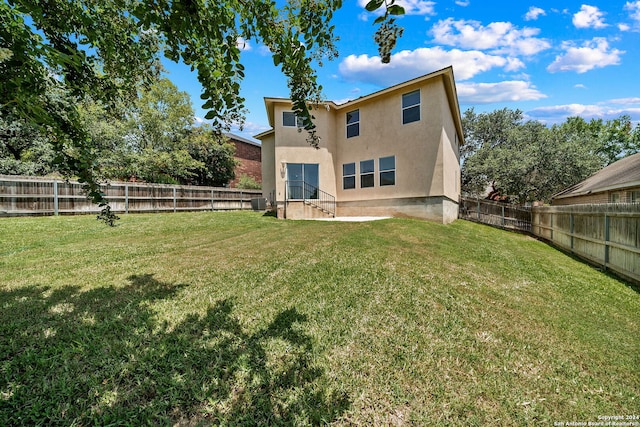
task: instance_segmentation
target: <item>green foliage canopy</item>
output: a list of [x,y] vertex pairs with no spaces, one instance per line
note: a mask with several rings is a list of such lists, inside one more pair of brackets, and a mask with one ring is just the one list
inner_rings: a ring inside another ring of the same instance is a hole
[[640,151],[640,127],[632,128],[629,116],[622,116],[618,119],[606,121],[595,119],[587,121],[579,117],[570,117],[565,122],[548,127],[538,121],[525,121],[521,110],[502,109],[487,113],[476,114],[472,108],[463,114],[463,127],[465,134],[465,144],[461,149],[462,175],[462,191],[476,195],[483,194],[489,186],[520,203],[536,201],[549,201],[554,194],[583,180],[605,166],[623,157]]

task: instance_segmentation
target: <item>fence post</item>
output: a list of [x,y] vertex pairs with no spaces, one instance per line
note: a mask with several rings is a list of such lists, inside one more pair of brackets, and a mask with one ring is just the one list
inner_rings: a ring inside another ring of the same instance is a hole
[[125,184],[125,201],[124,205],[125,209],[125,213],[128,213],[129,206],[128,191],[128,184]]
[[175,214],[176,210],[177,203],[176,198],[176,187],[173,187],[173,211]]
[[610,217],[608,216],[606,211],[605,210],[604,223],[605,229],[604,244],[605,248],[604,255],[604,268],[606,271],[609,261],[609,250],[610,228]]
[[212,211],[216,210],[214,208],[215,201],[214,200],[214,190],[212,187],[211,192],[211,209]]
[[505,224],[505,207],[506,206],[502,205],[502,225],[504,228]]
[[481,200],[477,199],[477,219],[480,220],[480,201]]
[[574,217],[573,212],[571,212],[569,213],[570,223],[570,244],[571,252],[573,252],[574,246]]
[[240,210],[243,210],[244,206],[243,192],[244,191],[240,190]]
[[59,208],[58,189],[58,181],[54,179],[53,183],[54,201],[54,214],[56,217],[59,213]]
[[550,238],[553,243],[554,240],[553,238],[554,234],[554,213],[552,212],[550,212]]

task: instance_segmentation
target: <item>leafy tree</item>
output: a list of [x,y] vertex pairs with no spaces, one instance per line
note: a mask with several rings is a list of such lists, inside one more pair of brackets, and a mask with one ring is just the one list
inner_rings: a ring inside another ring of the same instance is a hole
[[217,133],[211,129],[201,127],[194,129],[187,141],[187,150],[193,159],[201,163],[202,166],[196,169],[194,176],[190,177],[189,182],[196,185],[215,186],[223,186],[235,178],[235,168],[237,163],[234,157],[235,153],[235,146],[229,142],[227,138]]
[[141,93],[140,99],[135,102],[135,106],[128,115],[130,130],[129,141],[139,152],[149,149],[155,151],[169,151],[182,148],[183,143],[194,123],[195,118],[189,95],[185,92],[181,91],[167,78],[162,78],[155,82]]
[[[318,144],[308,103],[320,99],[321,86],[317,82],[314,63],[336,56],[334,28],[330,23],[333,14],[342,4],[342,0],[289,0],[282,8],[270,0],[239,1],[235,0],[178,0],[169,2],[77,0],[11,0],[0,4],[0,115],[12,114],[46,128],[52,134],[51,143],[58,155],[62,170],[79,177],[91,198],[102,205],[106,203],[99,189],[90,137],[83,126],[76,107],[77,101],[88,95],[105,105],[110,112],[116,112],[136,99],[139,89],[156,79],[161,69],[159,57],[163,55],[173,61],[182,61],[196,71],[202,87],[203,107],[209,111],[206,117],[213,120],[216,127],[224,127],[242,120],[244,108],[239,92],[245,70],[240,61],[239,39],[259,41],[271,50],[274,62],[287,77],[296,114],[303,118],[312,145]],[[371,0],[366,7],[370,12],[384,6],[387,13],[375,22],[381,25],[376,39],[386,53],[392,48],[399,33],[392,17],[405,12],[392,0]],[[66,92],[67,96],[61,99],[49,96],[52,87]]]
[[639,150],[637,142],[638,130],[631,129],[629,119],[624,116],[616,120],[605,122],[598,120],[587,121],[579,117],[570,117],[564,123],[547,127],[536,121],[523,121],[522,111],[505,109],[477,115],[471,108],[463,114],[463,124],[467,145],[462,147],[462,190],[471,194],[483,194],[489,185],[502,194],[512,197],[516,202],[523,203],[539,200],[548,201],[556,193],[586,178],[613,161]]
[[640,152],[640,124],[633,128],[630,116],[626,115],[620,117],[602,124],[602,128],[599,134],[600,140],[600,144],[598,152],[607,164],[612,163],[626,156]]
[[11,116],[0,116],[0,174],[15,175],[44,175],[54,172],[54,159],[55,155],[47,139],[38,128],[29,123]]
[[244,174],[240,176],[238,181],[237,188],[244,189],[261,189],[262,185],[249,175]]

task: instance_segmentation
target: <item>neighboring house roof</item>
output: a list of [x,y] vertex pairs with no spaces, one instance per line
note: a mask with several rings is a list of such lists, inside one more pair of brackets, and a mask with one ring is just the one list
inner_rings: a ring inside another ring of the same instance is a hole
[[259,147],[261,147],[261,143],[257,141],[253,141],[243,137],[230,133],[224,133],[225,136],[231,140],[239,141],[242,142]]
[[623,158],[613,163],[581,182],[556,194],[551,198],[563,198],[586,195],[588,194],[631,187],[640,186],[640,153]]
[[[424,81],[438,78],[442,78],[449,103],[449,106],[459,138],[459,145],[464,145],[464,136],[455,82],[453,72],[453,68],[450,66],[445,68],[387,88],[373,93],[341,104],[337,104],[332,101],[325,101],[321,107],[338,110],[349,109],[348,111],[360,103],[391,92],[399,91],[408,86]],[[264,100],[268,116],[269,124],[274,128],[274,104],[279,103],[291,103],[291,100],[287,98],[275,98],[265,97]],[[254,136],[259,139],[262,138],[273,132],[273,129]]]

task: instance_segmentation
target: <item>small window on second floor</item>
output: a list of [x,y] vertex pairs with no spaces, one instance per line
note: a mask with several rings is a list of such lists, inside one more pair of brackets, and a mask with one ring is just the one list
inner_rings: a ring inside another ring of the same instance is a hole
[[620,193],[618,192],[614,192],[616,193],[610,193],[609,203],[619,203],[621,202],[620,197]]
[[420,120],[420,89],[412,92],[408,93],[402,95],[402,123],[406,124]]
[[633,203],[640,203],[640,190],[630,191],[630,202]]
[[360,120],[359,115],[359,110],[354,110],[346,113],[346,134],[347,138],[355,137],[359,135],[359,124]]
[[302,119],[301,117],[297,117],[294,112],[283,111],[283,126],[286,127],[303,127]]

